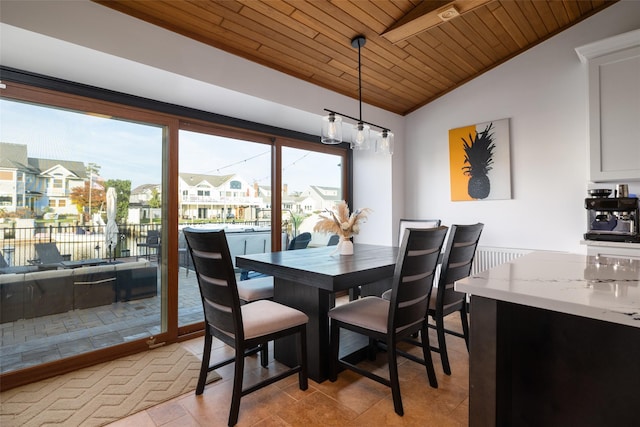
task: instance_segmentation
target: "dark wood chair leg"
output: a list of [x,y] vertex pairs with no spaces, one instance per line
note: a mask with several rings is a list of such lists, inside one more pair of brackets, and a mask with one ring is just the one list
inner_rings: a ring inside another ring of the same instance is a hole
[[267,367],[268,363],[268,343],[267,343],[260,345],[260,352],[261,366],[263,367]]
[[401,416],[404,414],[400,390],[397,363],[397,357],[395,349],[395,340],[388,340],[387,345],[387,353],[389,373],[390,386],[392,390],[392,394],[394,405],[394,409],[397,414]]
[[422,343],[423,359],[425,364],[430,385],[434,388],[438,388],[438,384],[433,363],[432,355],[431,355],[429,339],[428,334],[428,329],[426,324],[421,331]]
[[205,332],[204,348],[200,372],[198,382],[196,389],[196,395],[201,395],[204,390],[209,369],[210,357],[211,353],[212,341],[212,336],[207,332]]
[[451,375],[451,371],[448,359],[448,355],[446,345],[446,335],[444,327],[444,318],[436,318],[436,328],[438,341],[438,345],[442,364],[444,373],[447,375]]
[[244,367],[244,349],[236,349],[234,379],[231,405],[228,424],[230,426],[236,425],[238,419],[240,402],[242,394],[243,377]]
[[469,328],[467,314],[465,307],[463,307],[460,312],[461,318],[462,327],[465,341],[468,352],[469,350]]

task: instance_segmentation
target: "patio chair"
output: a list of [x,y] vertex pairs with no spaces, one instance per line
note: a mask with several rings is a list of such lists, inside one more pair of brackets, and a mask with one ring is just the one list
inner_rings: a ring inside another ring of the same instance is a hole
[[339,235],[335,234],[333,235],[331,235],[328,241],[327,246],[336,246],[339,242]]
[[[147,235],[144,242],[137,243],[138,250],[138,254],[135,259],[138,260],[141,256],[150,261],[151,255],[151,250],[155,250],[156,257],[159,259],[161,246],[160,243],[160,234],[159,230],[148,230]],[[140,255],[140,250],[142,247],[144,250],[144,255]]]
[[182,231],[180,231],[178,238],[178,250],[179,258],[182,258],[182,263],[179,259],[179,264],[180,266],[184,265],[186,272],[186,276],[188,277],[190,268],[191,258],[189,255],[186,240]]
[[312,238],[311,233],[308,232],[304,232],[292,239],[288,247],[288,250],[306,249]]
[[34,244],[35,251],[37,256],[36,260],[32,260],[35,264],[48,265],[59,264],[65,261],[70,261],[71,255],[64,255],[60,253],[56,243],[48,243],[38,243]]
[[[307,370],[306,327],[309,317],[300,311],[269,300],[261,300],[241,305],[232,259],[224,230],[215,231],[186,228],[184,232],[198,282],[205,316],[205,340],[200,373],[196,390],[197,395],[203,394],[208,373],[220,367],[235,362],[234,379],[228,425],[232,426],[237,423],[241,397],[297,373],[299,388],[305,391],[308,387]],[[244,363],[245,357],[260,352],[265,354],[269,341],[279,338],[292,335],[297,337],[297,352],[298,364],[279,373],[265,378],[247,388],[243,388]],[[210,361],[213,336],[235,349],[235,356],[210,366]]]
[[2,252],[0,252],[0,274],[18,274],[32,272],[38,270],[38,267],[33,265],[27,266],[9,266]]

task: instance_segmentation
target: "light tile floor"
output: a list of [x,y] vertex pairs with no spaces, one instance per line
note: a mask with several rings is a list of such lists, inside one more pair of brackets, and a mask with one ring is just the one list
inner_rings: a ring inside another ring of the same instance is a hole
[[[308,391],[299,390],[295,375],[242,398],[238,426],[361,426],[366,427],[389,426],[431,426],[440,427],[468,425],[468,354],[463,340],[455,337],[448,337],[452,376],[443,374],[439,355],[432,352],[439,385],[438,389],[430,388],[424,366],[399,357],[399,371],[405,415],[401,417],[395,414],[390,389],[369,379],[348,371],[342,372],[335,383],[327,381],[320,384],[310,380]],[[233,368],[232,364],[217,370],[222,379],[207,386],[203,395],[197,396],[192,392],[146,410],[111,424],[110,427],[226,426],[230,405]],[[246,385],[252,379],[270,372],[277,371],[279,364],[271,358],[267,369],[261,368],[257,357],[249,357],[245,373]],[[212,360],[220,359],[231,354],[231,350],[218,340],[212,353]],[[203,338],[183,342],[184,347],[201,358]],[[383,353],[375,362],[364,362],[382,374],[388,375]],[[446,320],[449,328],[460,330],[459,317]],[[421,351],[415,347],[407,347],[417,354]],[[430,334],[431,343],[436,342],[435,334]]]
[[[319,384],[311,381],[308,391],[299,391],[296,377],[291,377],[245,397],[242,400],[238,426],[359,426],[374,427],[387,425],[410,426],[468,426],[468,355],[463,339],[448,337],[452,375],[444,376],[438,354],[432,353],[440,388],[434,389],[429,386],[424,367],[399,357],[401,385],[405,414],[402,418],[394,413],[390,389],[352,372],[342,372],[335,384],[328,381]],[[141,336],[157,334],[159,299],[155,298],[118,304],[0,325],[1,341],[0,354],[2,371],[29,366]],[[197,396],[192,392],[111,424],[115,427],[198,426],[225,426],[227,422],[233,373],[233,364],[217,370],[223,379],[207,386],[203,396]],[[195,322],[203,318],[194,272],[187,277],[194,282],[189,283],[181,271],[180,316],[186,319],[191,316]],[[271,358],[268,370],[261,368],[256,357],[248,358],[246,380],[277,370],[280,365]],[[181,344],[188,350],[200,357],[202,353],[202,337]],[[212,360],[229,355],[231,350],[220,342],[216,342]],[[380,369],[383,374],[387,372],[384,357],[380,357],[372,366]],[[451,316],[456,319],[447,320],[447,327],[460,330],[459,318]],[[431,343],[436,342],[435,334],[431,331]]]

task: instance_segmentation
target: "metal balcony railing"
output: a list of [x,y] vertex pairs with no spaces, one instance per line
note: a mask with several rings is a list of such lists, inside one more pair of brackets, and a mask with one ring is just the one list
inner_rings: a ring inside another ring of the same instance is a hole
[[[118,224],[120,238],[115,250],[111,253],[105,241],[105,226],[67,225],[48,224],[34,227],[16,227],[6,226],[0,229],[0,252],[9,266],[29,265],[38,259],[33,245],[37,243],[55,242],[60,253],[67,256],[70,260],[81,260],[97,258],[118,258],[137,257],[146,255],[145,248],[138,247],[138,243],[144,243],[149,230],[160,230],[160,224]],[[235,224],[251,226],[270,226],[270,220],[251,221],[227,220],[220,226],[227,224]],[[202,224],[194,220],[193,224]],[[186,226],[190,224],[182,223]]]

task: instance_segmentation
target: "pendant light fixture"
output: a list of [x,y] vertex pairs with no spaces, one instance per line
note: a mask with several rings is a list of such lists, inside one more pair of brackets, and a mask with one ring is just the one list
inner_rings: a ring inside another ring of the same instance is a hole
[[386,127],[367,122],[362,119],[362,86],[361,63],[361,48],[366,44],[366,38],[361,35],[351,39],[351,46],[358,49],[358,74],[359,96],[359,117],[355,118],[329,109],[323,109],[330,114],[322,118],[321,142],[325,144],[338,144],[343,141],[342,134],[342,116],[357,122],[352,128],[351,137],[351,148],[354,150],[368,150],[371,146],[371,126],[380,129],[380,132],[374,132],[375,140],[375,153],[393,154],[393,133]]

